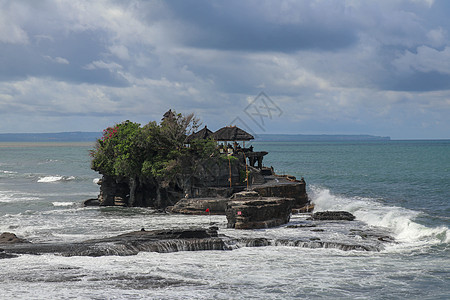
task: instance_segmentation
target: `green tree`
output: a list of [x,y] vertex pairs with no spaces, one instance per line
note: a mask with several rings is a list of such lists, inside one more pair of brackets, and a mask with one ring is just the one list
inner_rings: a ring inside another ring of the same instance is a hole
[[92,159],[91,168],[104,175],[119,176],[142,180],[144,178],[171,179],[187,167],[187,162],[193,163],[196,159],[208,156],[215,152],[215,143],[211,140],[203,141],[199,140],[192,142],[191,148],[186,148],[184,143],[187,136],[198,129],[199,121],[192,113],[186,116],[174,113],[167,117],[159,124],[153,121],[142,127],[137,123],[126,121],[104,130],[101,138],[97,140],[95,147],[91,152]]

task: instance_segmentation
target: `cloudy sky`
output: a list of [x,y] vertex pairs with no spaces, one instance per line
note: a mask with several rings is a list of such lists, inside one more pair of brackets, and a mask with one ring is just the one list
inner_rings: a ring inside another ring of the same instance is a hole
[[22,132],[100,131],[105,127],[128,119],[142,124],[158,119],[170,108],[183,113],[194,112],[212,130],[233,122],[255,133],[346,134],[368,134],[390,136],[395,139],[426,138],[450,138],[450,0],[416,0],[356,1],[352,0],[268,1],[185,1],[156,1],[0,0],[0,133]]

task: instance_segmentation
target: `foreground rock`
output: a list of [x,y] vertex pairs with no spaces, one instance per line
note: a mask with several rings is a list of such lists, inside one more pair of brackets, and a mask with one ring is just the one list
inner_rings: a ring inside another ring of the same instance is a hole
[[90,198],[92,199],[88,199],[84,201],[83,202],[83,206],[87,207],[90,206],[98,206],[100,205],[100,201],[96,198]]
[[30,254],[34,255],[47,254],[53,254],[65,256],[109,256],[113,255],[122,256],[135,255],[141,252],[155,252],[164,253],[182,251],[231,250],[243,247],[282,246],[310,248],[333,248],[348,251],[352,250],[361,251],[382,251],[386,243],[392,243],[396,241],[381,229],[350,229],[349,234],[338,240],[331,238],[323,229],[318,232],[314,229],[316,225],[311,223],[303,223],[296,226],[285,226],[286,230],[299,230],[296,234],[289,238],[268,238],[260,235],[265,231],[256,231],[254,237],[248,236],[244,237],[240,236],[235,237],[219,235],[217,226],[206,229],[180,229],[147,231],[142,230],[105,238],[72,243],[39,243],[35,244],[27,242],[9,243],[0,242],[0,259],[13,258],[21,254]]
[[227,206],[226,215],[228,223],[227,225],[229,228],[244,229],[249,229],[268,228],[282,225],[288,223],[294,205],[295,199],[270,197],[266,198],[239,200],[230,201]]
[[348,212],[344,211],[323,211],[321,212],[317,212],[313,214],[312,213],[311,219],[316,220],[338,220],[353,221],[355,218],[355,216]]
[[191,198],[187,199],[183,199],[179,201],[173,206],[166,210],[172,213],[189,214],[194,214],[198,215],[205,214],[225,214],[227,203],[231,200],[228,198]]
[[274,197],[289,198],[294,199],[294,207],[299,208],[304,206],[309,203],[308,196],[306,192],[306,184],[303,178],[301,180],[297,180],[294,176],[286,176],[270,175],[264,177],[266,182],[264,184],[252,186],[252,190],[256,192],[263,197]]
[[11,244],[26,243],[30,243],[26,240],[18,237],[13,233],[7,232],[5,232],[0,235],[0,244]]
[[75,243],[46,243],[34,244],[30,243],[0,244],[5,255],[24,254],[36,254],[53,253],[65,256],[98,256],[117,255],[121,256],[134,255],[142,251],[151,252],[159,252],[163,253],[167,252],[188,251],[213,250],[226,250],[227,248],[223,240],[217,237],[217,229],[211,229],[164,230],[146,231],[140,231],[132,232],[113,237],[101,239],[91,240]]

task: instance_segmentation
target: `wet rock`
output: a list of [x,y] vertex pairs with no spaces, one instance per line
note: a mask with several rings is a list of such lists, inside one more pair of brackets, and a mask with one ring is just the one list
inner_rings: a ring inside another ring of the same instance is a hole
[[18,257],[18,255],[5,253],[4,252],[0,252],[0,259],[14,258]]
[[4,255],[29,254],[36,254],[53,253],[65,256],[98,256],[117,255],[121,256],[134,255],[142,251],[168,253],[166,252],[189,251],[214,250],[226,250],[228,249],[223,240],[217,237],[217,231],[212,228],[206,229],[173,229],[169,230],[137,231],[128,233],[109,238],[97,239],[74,243],[50,243],[34,244],[30,243],[10,244],[1,245],[4,251]]
[[18,237],[13,233],[7,232],[3,232],[0,236],[0,244],[7,244],[26,243],[30,243],[26,240]]
[[230,201],[227,207],[226,214],[228,222],[227,226],[230,228],[243,229],[247,229],[268,228],[278,226],[289,222],[290,216],[295,200],[293,199],[270,197],[268,198],[254,199],[242,201]]
[[267,184],[258,185],[251,188],[262,197],[275,197],[295,199],[293,207],[301,207],[305,206],[308,202],[308,196],[306,192],[306,183],[303,181],[291,181],[283,177],[269,176],[265,177],[268,182]]
[[260,247],[269,246],[271,243],[271,241],[265,238],[249,238],[245,239],[242,239],[238,242],[244,245],[242,246],[249,247]]
[[314,204],[307,204],[302,207],[293,209],[293,213],[297,214],[300,213],[309,213],[313,212],[314,208]]
[[312,213],[311,219],[314,220],[340,220],[353,221],[355,218],[355,216],[348,212],[344,211],[325,211],[321,212],[317,212],[313,214]]
[[274,239],[262,237],[233,238],[218,234],[218,226],[212,226],[207,229],[173,229],[145,231],[136,231],[116,236],[73,243],[42,243],[36,244],[23,242],[13,243],[2,243],[0,251],[0,258],[13,258],[20,254],[38,254],[51,253],[64,256],[101,256],[116,255],[120,256],[135,255],[141,252],[155,252],[164,253],[182,251],[228,250],[245,247],[284,246],[308,248],[333,248],[345,251],[353,250],[366,251],[379,251],[383,249],[385,242],[392,242],[391,238],[381,231],[373,230],[352,230],[349,235],[358,237],[354,239],[342,241],[332,241],[315,237],[308,237],[289,239]]
[[260,196],[257,191],[240,191],[242,192],[235,193],[232,195],[230,199],[235,200],[243,199],[256,198]]
[[203,214],[221,214],[221,215],[225,214],[225,209],[226,211],[227,204],[230,200],[227,198],[190,198],[186,199],[179,200],[174,206],[172,206],[169,211],[173,213],[202,215]]
[[373,229],[369,230],[370,229],[363,230],[355,229],[351,229],[349,235],[352,236],[359,236],[363,239],[377,239],[378,241],[391,243],[395,242],[395,239],[384,232]]
[[88,199],[83,202],[83,206],[87,207],[90,206],[100,206],[100,201],[96,198],[91,198],[93,199]]
[[306,228],[315,227],[318,225],[312,224],[302,224],[298,225],[289,225],[284,228]]

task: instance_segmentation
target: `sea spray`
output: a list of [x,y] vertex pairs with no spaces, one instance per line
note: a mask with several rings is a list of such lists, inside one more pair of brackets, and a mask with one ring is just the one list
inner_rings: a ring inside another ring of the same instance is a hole
[[[224,216],[212,216],[212,221],[218,222],[219,234],[240,238],[266,238],[272,241],[288,240],[288,246],[246,247],[235,247],[233,251],[187,251],[167,253],[141,252],[134,256],[66,257],[51,254],[35,255],[22,255],[13,259],[0,259],[0,299],[33,299],[37,297],[36,291],[50,299],[78,298],[87,299],[113,297],[123,299],[326,299],[448,299],[450,282],[448,244],[439,241],[448,240],[449,214],[449,157],[450,142],[430,142],[393,141],[381,143],[270,143],[254,142],[255,148],[270,152],[264,159],[265,165],[284,169],[286,173],[305,178],[310,188],[309,194],[314,202],[318,196],[324,197],[317,207],[323,210],[347,209],[358,217],[352,222],[335,221],[313,227],[300,227],[311,224],[306,215],[293,215],[290,224],[299,228],[278,227],[269,230],[241,231],[226,228],[227,221]],[[208,216],[197,216],[161,214],[148,209],[81,207],[81,201],[98,195],[99,187],[92,181],[100,175],[90,170],[89,147],[68,145],[64,147],[44,147],[8,148],[0,150],[0,169],[17,172],[13,174],[0,173],[0,231],[12,232],[35,243],[74,242],[112,236],[141,229],[209,227]],[[378,227],[369,224],[392,224],[380,233],[392,231],[397,226],[404,234],[421,232],[414,225],[427,224],[423,229],[427,235],[413,243],[385,243],[385,251],[345,251],[334,248],[306,248],[291,246],[293,240],[306,237],[310,246],[316,241],[346,243],[358,239],[366,246],[367,240],[364,236],[370,228],[378,232]],[[76,176],[76,180],[52,183],[37,183],[38,178],[56,174]],[[402,213],[405,217],[403,228],[389,221]],[[414,164],[393,164],[407,155]],[[54,206],[52,202],[74,202],[75,206]],[[36,164],[49,158],[58,160],[62,163]],[[348,236],[349,230],[356,227],[359,231],[350,231],[358,236]],[[435,238],[428,230],[436,230]],[[395,213],[388,215],[389,209]]]
[[47,176],[41,177],[36,181],[39,183],[51,183],[53,182],[64,181],[62,182],[69,181],[77,179],[73,176],[61,176],[58,175],[54,176]]
[[414,221],[417,216],[421,214],[421,212],[395,206],[389,206],[383,203],[378,199],[358,197],[347,197],[340,195],[334,195],[328,189],[313,185],[310,188],[310,196],[315,206],[315,211],[338,210],[348,211],[355,215],[357,219],[366,223],[369,225],[387,228],[392,233],[396,240],[400,242],[416,244],[431,243],[448,243],[450,239],[450,230],[445,226],[441,226],[434,228],[429,228]]

